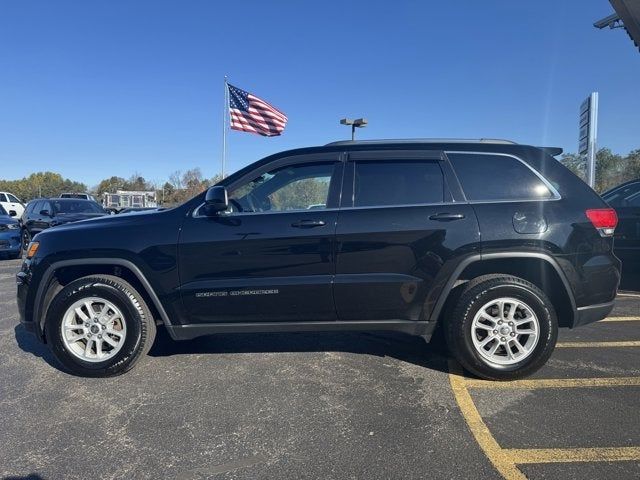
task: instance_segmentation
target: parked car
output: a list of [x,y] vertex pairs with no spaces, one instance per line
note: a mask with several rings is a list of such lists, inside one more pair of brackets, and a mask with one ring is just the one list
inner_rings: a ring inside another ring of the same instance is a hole
[[90,200],[96,202],[96,200],[94,196],[88,193],[75,193],[65,192],[67,193],[62,193],[59,198],[72,198]]
[[93,201],[71,198],[45,198],[32,200],[28,203],[20,221],[22,228],[22,236],[25,249],[33,236],[51,227],[62,225],[68,223],[107,215],[100,205]]
[[14,215],[10,215],[0,204],[0,254],[10,258],[19,258],[22,252],[20,229],[20,225]]
[[0,192],[0,206],[2,206],[6,212],[11,213],[11,211],[15,211],[15,216],[19,217],[23,214],[24,210],[24,205],[19,198],[12,194],[8,192]]
[[78,375],[106,376],[127,372],[151,347],[158,321],[176,341],[223,332],[391,330],[420,336],[428,341],[437,327],[441,327],[452,354],[470,371],[483,378],[504,380],[528,376],[546,362],[554,349],[559,327],[575,327],[605,318],[613,308],[620,276],[620,262],[611,252],[617,215],[593,190],[552,157],[562,151],[498,141],[409,141],[340,142],[275,154],[237,172],[176,208],[140,215],[118,215],[49,229],[34,237],[17,278],[17,296],[22,325],[46,343],[65,368]]
[[619,221],[614,240],[614,251],[622,263],[622,278],[626,288],[640,289],[640,179],[635,179],[611,189],[602,195],[603,199],[616,210]]

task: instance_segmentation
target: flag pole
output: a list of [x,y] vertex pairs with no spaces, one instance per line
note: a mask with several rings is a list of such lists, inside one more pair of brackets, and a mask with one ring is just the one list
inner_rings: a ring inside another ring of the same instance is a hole
[[223,141],[222,162],[221,175],[224,180],[225,177],[226,152],[227,146],[227,121],[229,104],[228,97],[228,88],[227,77],[225,74],[224,81],[224,97],[223,120],[222,126],[223,132]]

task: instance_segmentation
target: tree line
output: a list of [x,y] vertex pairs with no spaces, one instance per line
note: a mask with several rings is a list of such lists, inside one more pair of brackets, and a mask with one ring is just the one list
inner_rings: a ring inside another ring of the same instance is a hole
[[115,175],[101,181],[95,187],[90,188],[84,183],[71,180],[55,172],[37,172],[17,180],[0,180],[0,191],[10,192],[19,198],[25,203],[35,198],[46,197],[57,197],[63,192],[91,193],[100,201],[104,193],[114,193],[118,190],[145,191],[155,191],[158,201],[162,204],[168,206],[181,203],[201,192],[221,179],[220,174],[210,178],[205,178],[199,168],[193,168],[184,172],[176,171],[169,176],[168,180],[160,184],[148,180],[138,173],[134,174],[127,179]]
[[[595,184],[594,188],[598,193],[602,193],[611,188],[627,181],[640,178],[640,149],[633,150],[625,156],[613,153],[609,148],[602,148],[597,151],[596,158],[596,169]],[[586,162],[583,156],[571,153],[562,155],[560,161],[574,173],[582,179],[586,181],[587,176],[586,169]]]
[[[127,179],[115,175],[101,181],[94,188],[88,188],[86,184],[66,178],[56,172],[36,172],[18,180],[0,180],[0,190],[12,193],[24,202],[41,197],[57,197],[64,192],[90,192],[100,201],[103,193],[114,193],[118,190],[132,190],[155,191],[160,204],[167,206],[178,204],[185,201],[220,181],[220,174],[210,178],[204,177],[199,167],[183,171],[174,171],[164,183],[159,184],[148,180],[138,173],[134,174]],[[595,190],[600,193],[631,179],[640,178],[640,149],[636,149],[625,155],[614,154],[609,148],[601,148],[596,154],[596,181]],[[582,179],[586,180],[586,163],[583,156],[572,153],[561,155],[560,161]],[[309,200],[302,198],[310,195],[315,198],[315,190],[305,183],[294,187],[303,200]],[[278,197],[273,200],[279,202]]]

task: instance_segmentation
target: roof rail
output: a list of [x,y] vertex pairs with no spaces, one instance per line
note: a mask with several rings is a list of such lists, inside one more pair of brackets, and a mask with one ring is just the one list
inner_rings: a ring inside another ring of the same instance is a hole
[[503,139],[491,139],[487,138],[473,139],[432,138],[418,138],[414,139],[391,139],[369,140],[345,140],[330,142],[324,146],[349,145],[360,145],[393,144],[420,143],[476,143],[499,144],[516,144],[516,142]]

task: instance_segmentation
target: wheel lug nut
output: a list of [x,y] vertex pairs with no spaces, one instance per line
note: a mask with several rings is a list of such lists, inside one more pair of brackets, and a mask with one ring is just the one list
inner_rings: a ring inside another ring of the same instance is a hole
[[514,322],[509,322],[509,326],[513,326],[514,324]]
[[106,325],[102,325],[102,328],[103,330],[106,329]]
[[502,319],[501,321],[500,319],[498,322],[499,325],[502,325],[503,323]]
[[102,337],[101,333],[100,335],[99,333],[98,338],[101,339]]
[[501,342],[505,342],[506,340],[506,338],[505,337],[501,337]]
[[493,330],[493,333],[494,335],[498,333],[498,331],[497,330]]
[[513,332],[511,332],[510,336],[511,335],[513,338],[516,334]]

